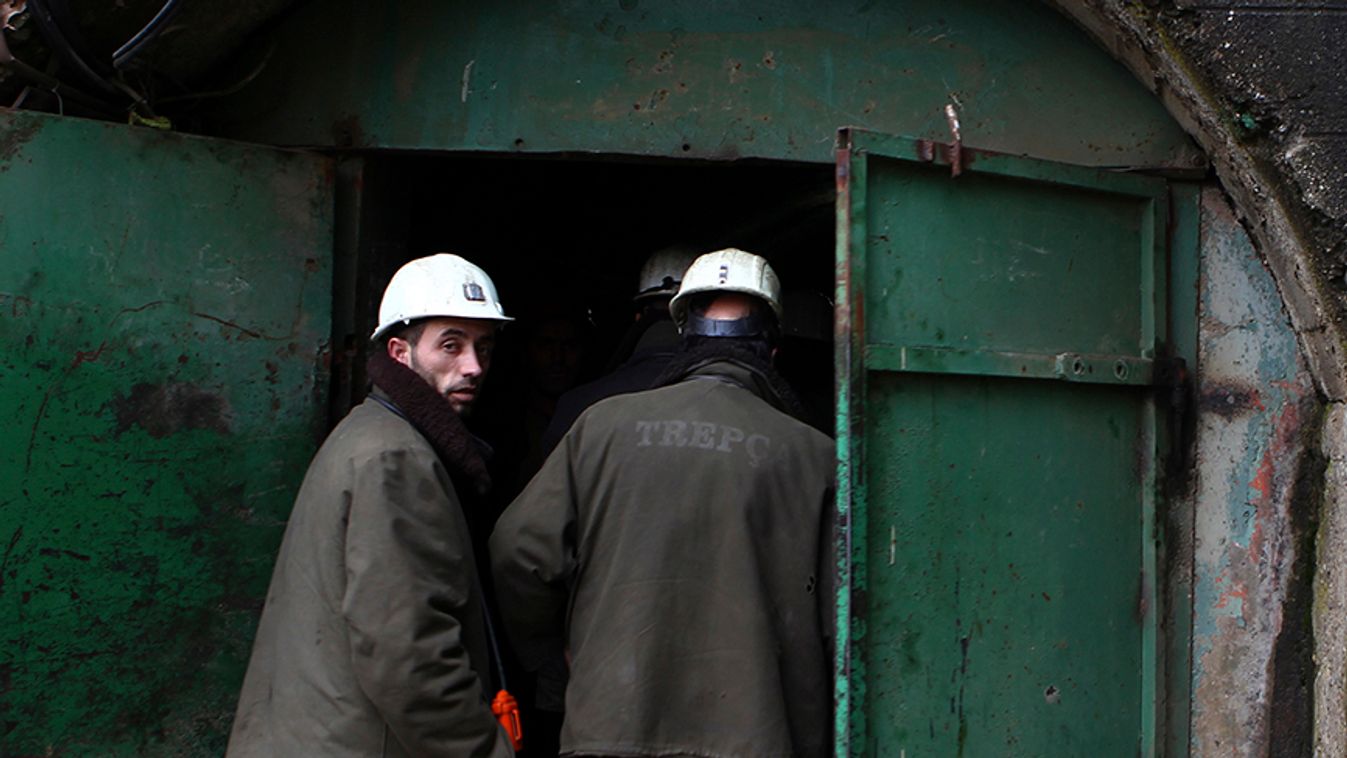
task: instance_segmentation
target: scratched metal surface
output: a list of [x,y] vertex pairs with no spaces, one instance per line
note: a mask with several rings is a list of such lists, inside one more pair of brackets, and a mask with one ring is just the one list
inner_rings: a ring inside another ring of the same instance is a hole
[[22,113],[0,115],[0,554],[0,755],[213,755],[221,752],[281,528],[325,415],[321,396],[330,319],[331,182],[327,161],[313,157],[107,124]]
[[[1074,381],[1023,376],[995,358],[1073,352],[1155,356],[1166,334],[1166,185],[1161,180],[995,156],[979,156],[953,177],[948,157],[902,140],[851,133],[839,153],[839,319],[839,360],[850,374],[839,410],[840,473],[852,527],[848,584],[840,624],[848,651],[839,675],[849,723],[839,719],[839,755],[1154,755],[1164,689],[1156,569],[1157,406],[1151,389],[1110,374]],[[899,347],[970,351],[986,360],[910,365],[875,360]]]
[[922,138],[948,138],[944,106],[957,105],[965,142],[990,149],[1087,165],[1191,166],[1204,160],[1159,102],[1071,22],[1045,5],[1007,0],[818,3],[801,0],[778,2],[576,2],[444,3],[427,0],[376,5],[343,0],[301,7],[239,61],[239,77],[261,70],[235,97],[221,99],[208,118],[217,134],[273,144],[531,152],[591,152],[714,159],[761,157],[830,163],[835,129],[848,125]]
[[1192,751],[1196,755],[1263,755],[1273,740],[1279,648],[1295,644],[1294,634],[1309,634],[1308,621],[1290,610],[1296,593],[1295,563],[1307,557],[1296,533],[1297,512],[1313,510],[1317,497],[1304,489],[1306,459],[1314,445],[1320,407],[1286,313],[1271,276],[1218,190],[1203,192],[1197,435],[1197,479],[1194,572]]

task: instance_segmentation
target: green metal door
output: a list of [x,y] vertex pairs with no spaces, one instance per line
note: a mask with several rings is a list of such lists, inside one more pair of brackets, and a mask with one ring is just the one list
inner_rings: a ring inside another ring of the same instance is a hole
[[837,154],[838,234],[839,510],[846,525],[839,604],[838,753],[883,756],[1152,755],[1157,709],[1155,478],[1157,412],[1152,390],[1164,333],[1166,189],[1162,180],[991,154],[843,129]]
[[217,755],[222,751],[267,580],[294,491],[326,423],[324,365],[331,321],[332,197],[331,161],[317,156],[69,118],[17,112],[0,115],[0,479],[0,755]]

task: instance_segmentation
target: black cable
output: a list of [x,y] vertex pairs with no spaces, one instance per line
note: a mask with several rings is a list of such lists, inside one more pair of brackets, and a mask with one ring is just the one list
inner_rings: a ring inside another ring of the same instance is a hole
[[180,4],[179,0],[167,0],[153,18],[135,35],[114,52],[112,58],[114,68],[120,70],[148,44],[158,37],[167,23],[176,12]]
[[116,114],[117,108],[97,97],[66,85],[51,74],[41,71],[15,58],[9,48],[6,36],[0,30],[0,66],[12,72],[32,87],[53,94],[57,99],[59,109],[64,113],[64,103],[67,98],[73,103],[101,115]]
[[89,65],[72,46],[52,12],[53,8],[48,4],[48,0],[28,0],[28,5],[32,12],[32,16],[37,23],[47,44],[56,51],[61,58],[71,65],[86,84],[90,84],[107,93],[121,96],[123,93],[115,87]]

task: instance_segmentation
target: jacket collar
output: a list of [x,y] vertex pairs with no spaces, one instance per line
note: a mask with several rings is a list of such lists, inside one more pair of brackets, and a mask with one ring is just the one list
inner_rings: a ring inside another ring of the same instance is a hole
[[774,394],[762,379],[760,372],[741,362],[728,358],[721,358],[706,361],[692,366],[685,375],[684,381],[695,379],[712,379],[735,385],[747,390],[765,400],[769,400]]
[[661,319],[652,323],[643,333],[632,352],[632,360],[637,360],[652,355],[670,355],[676,351],[679,343],[679,334],[675,325],[670,319]]
[[392,404],[392,410],[404,418],[426,438],[455,481],[465,483],[478,495],[483,495],[489,490],[490,480],[484,456],[484,445],[473,436],[448,401],[411,369],[393,359],[381,350],[376,350],[369,359],[367,371],[374,385],[375,400],[385,405]]
[[793,392],[781,377],[769,366],[763,367],[732,357],[717,357],[693,364],[684,375],[683,381],[706,379],[720,381],[741,387],[783,412],[802,419],[802,410]]

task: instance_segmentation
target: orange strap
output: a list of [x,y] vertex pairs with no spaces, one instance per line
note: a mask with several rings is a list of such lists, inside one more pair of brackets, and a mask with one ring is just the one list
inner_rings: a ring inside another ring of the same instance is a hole
[[509,737],[514,750],[518,751],[522,749],[522,731],[519,708],[515,699],[509,692],[503,689],[496,694],[491,707],[499,722]]

